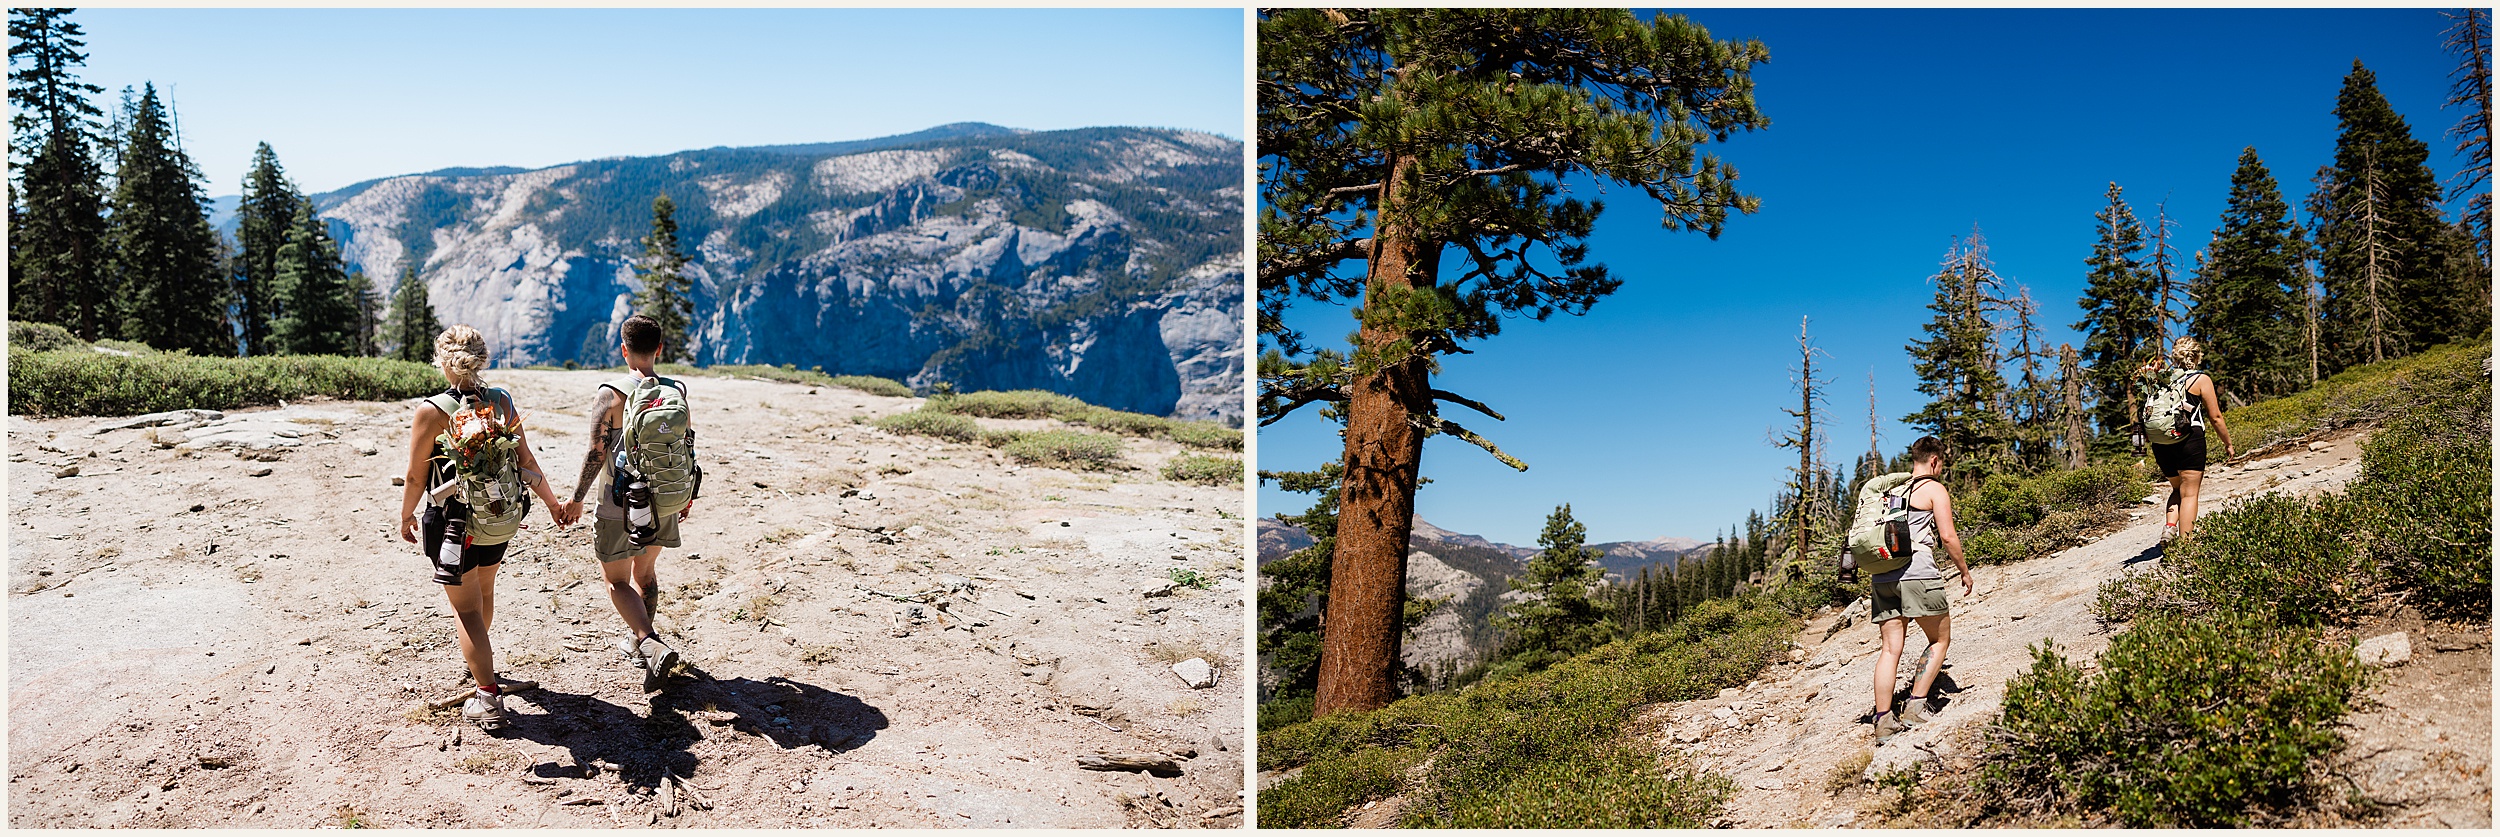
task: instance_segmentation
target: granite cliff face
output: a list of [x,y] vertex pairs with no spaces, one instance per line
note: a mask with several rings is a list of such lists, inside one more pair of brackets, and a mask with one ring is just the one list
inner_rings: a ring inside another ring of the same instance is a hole
[[481,169],[389,178],[314,197],[349,261],[386,288],[409,265],[425,283],[440,320],[477,326],[496,348],[498,365],[615,362],[615,327],[629,312],[653,197],[670,195],[695,289],[696,322],[687,347],[696,363],[759,363],[891,377],[923,387],[945,382],[959,390],[1041,388],[1122,410],[1239,423],[1244,359],[1240,142],[1198,132],[1120,128],[1025,132],[983,125],[956,125],[884,140],[685,152],[659,157],[597,160],[535,170]]

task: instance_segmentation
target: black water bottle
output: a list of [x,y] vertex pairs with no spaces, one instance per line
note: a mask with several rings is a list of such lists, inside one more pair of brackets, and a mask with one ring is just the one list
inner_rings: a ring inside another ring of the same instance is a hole
[[442,512],[446,518],[443,534],[436,551],[434,575],[438,583],[454,586],[460,585],[461,568],[468,539],[466,514],[453,514],[452,508],[446,507]]

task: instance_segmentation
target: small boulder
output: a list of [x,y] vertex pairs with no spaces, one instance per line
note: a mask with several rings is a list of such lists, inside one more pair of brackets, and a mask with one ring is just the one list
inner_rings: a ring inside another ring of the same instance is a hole
[[56,478],[65,478],[77,476],[80,471],[80,467],[75,464],[70,464],[56,471]]
[[2382,667],[2390,667],[2403,664],[2409,659],[2411,652],[2409,637],[2404,631],[2363,640],[2356,648],[2356,655],[2365,664]]
[[2322,441],[2315,441],[2308,444],[2308,450],[2315,452],[2323,452],[2328,450],[2332,447],[2329,443]]
[[1174,674],[1192,689],[1205,689],[1215,685],[1215,673],[1213,668],[1204,658],[1192,658],[1175,664],[1171,668]]
[[257,477],[269,476],[273,471],[272,467],[265,466],[261,466],[250,469],[246,472],[248,476]]
[[377,455],[379,451],[379,445],[371,440],[361,439],[354,439],[349,441],[349,446],[360,455],[369,456]]

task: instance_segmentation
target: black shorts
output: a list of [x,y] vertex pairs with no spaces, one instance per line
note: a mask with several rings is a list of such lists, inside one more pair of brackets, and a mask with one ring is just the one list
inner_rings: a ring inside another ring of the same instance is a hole
[[[420,513],[420,542],[430,565],[437,556],[444,537],[447,521],[443,507],[429,505]],[[509,542],[488,546],[469,546],[463,552],[459,573],[465,575],[468,571],[481,567],[499,565],[503,558],[510,543]]]
[[2154,459],[2160,471],[2166,478],[2175,477],[2182,471],[2204,472],[2207,461],[2207,442],[2204,428],[2192,428],[2180,442],[2169,444],[2151,444]]

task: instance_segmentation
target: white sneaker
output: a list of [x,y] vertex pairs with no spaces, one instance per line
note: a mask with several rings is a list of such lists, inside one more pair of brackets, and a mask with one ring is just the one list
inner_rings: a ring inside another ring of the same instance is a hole
[[634,640],[630,636],[619,639],[617,645],[622,655],[629,664],[636,668],[647,668],[647,662],[642,654],[638,651]]
[[2178,536],[2178,527],[2174,524],[2165,524],[2160,537],[2161,544],[2168,544],[2177,540]]
[[501,694],[490,694],[474,691],[463,704],[462,711],[463,718],[477,724],[481,729],[494,730],[504,727],[507,722]]

